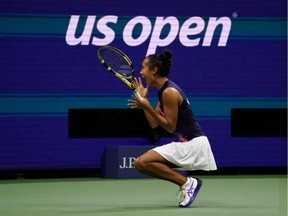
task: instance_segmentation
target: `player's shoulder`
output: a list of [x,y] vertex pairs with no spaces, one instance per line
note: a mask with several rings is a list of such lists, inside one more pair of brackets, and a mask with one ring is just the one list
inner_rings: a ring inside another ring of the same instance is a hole
[[168,94],[166,95],[173,94],[179,93],[178,89],[176,89],[176,88],[172,86],[168,86],[165,90],[164,88],[163,94]]
[[177,101],[182,98],[180,92],[174,87],[168,87],[163,91],[162,96],[162,97],[168,99],[168,98],[172,100]]

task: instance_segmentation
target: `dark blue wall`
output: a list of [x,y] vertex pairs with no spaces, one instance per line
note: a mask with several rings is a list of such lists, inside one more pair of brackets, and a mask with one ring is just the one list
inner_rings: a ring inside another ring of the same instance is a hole
[[[286,166],[287,149],[286,137],[231,137],[231,108],[286,108],[287,96],[287,8],[286,1],[267,1],[253,0],[248,2],[223,0],[217,1],[124,1],[81,1],[77,0],[67,1],[30,1],[10,0],[0,2],[0,166],[1,170],[38,168],[99,168],[101,156],[106,145],[149,145],[147,138],[107,138],[73,139],[68,137],[68,108],[128,108],[126,104],[131,92],[125,85],[107,73],[97,58],[97,50],[100,45],[92,45],[93,37],[124,50],[131,58],[139,75],[142,60],[153,40],[151,32],[142,32],[144,27],[139,24],[132,30],[135,41],[143,33],[148,34],[146,41],[136,46],[129,46],[123,39],[123,33],[130,20],[138,16],[145,16],[150,23],[152,32],[157,19],[171,17],[178,21],[179,31],[187,19],[204,21],[203,31],[187,37],[192,41],[199,38],[199,44],[194,46],[184,46],[177,31],[174,39],[166,46],[174,52],[173,68],[170,78],[180,85],[188,95],[196,116],[208,135],[219,167],[268,166]],[[81,37],[88,16],[97,16],[87,45],[69,45],[66,38],[71,15],[80,15],[75,37]],[[208,46],[202,46],[210,19],[214,17],[218,19],[225,17],[231,24],[229,31],[223,32],[222,24],[218,26],[213,35],[212,43]],[[110,33],[102,32],[101,27],[97,26],[99,21],[109,15],[118,16],[117,22],[107,24]],[[160,38],[164,40],[170,37],[171,25],[164,25]],[[228,35],[227,43],[222,47],[218,44],[221,33]],[[151,101],[156,105],[156,90],[151,93]],[[105,41],[104,37],[115,32],[114,39]],[[156,53],[162,51],[163,47],[157,45]],[[160,141],[159,145],[169,141],[166,137]],[[194,24],[191,29],[200,27]]]

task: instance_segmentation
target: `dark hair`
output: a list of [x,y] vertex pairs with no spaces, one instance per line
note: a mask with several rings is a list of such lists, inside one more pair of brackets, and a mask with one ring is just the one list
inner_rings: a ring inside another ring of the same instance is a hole
[[161,77],[166,77],[169,75],[171,66],[172,64],[172,57],[173,55],[171,50],[166,49],[163,53],[157,54],[152,54],[148,56],[147,57],[149,61],[149,65],[150,69],[157,67],[158,68],[158,72]]

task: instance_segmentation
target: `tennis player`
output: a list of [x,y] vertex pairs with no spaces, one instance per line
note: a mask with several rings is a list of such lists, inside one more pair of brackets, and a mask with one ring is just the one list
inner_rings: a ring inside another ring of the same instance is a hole
[[[185,170],[203,170],[208,171],[217,169],[213,154],[208,139],[194,116],[189,102],[185,94],[180,87],[168,78],[172,62],[172,52],[166,49],[163,53],[150,55],[145,58],[142,63],[142,69],[140,73],[147,83],[147,87],[143,86],[141,78],[134,78],[135,86],[143,98],[141,101],[135,98],[128,100],[128,104],[132,109],[137,108],[143,109],[146,117],[151,127],[156,129],[159,125],[169,132],[174,134],[179,138],[179,142],[174,142],[161,146],[155,148],[145,153],[136,159],[135,164],[136,169],[145,174],[174,183],[180,187],[180,197],[179,207],[187,207],[192,204],[198,193],[201,187],[202,183],[201,179],[183,176],[173,169],[176,168],[181,168]],[[147,97],[151,86],[157,87],[159,101],[155,109],[152,107]]]

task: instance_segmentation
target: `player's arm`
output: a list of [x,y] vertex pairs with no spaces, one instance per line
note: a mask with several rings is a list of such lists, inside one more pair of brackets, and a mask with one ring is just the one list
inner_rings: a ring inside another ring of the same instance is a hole
[[129,104],[127,104],[133,108],[142,108],[145,112],[148,117],[148,122],[150,119],[151,126],[156,126],[156,123],[162,127],[170,133],[174,133],[176,129],[178,114],[178,105],[180,100],[180,96],[182,100],[182,98],[177,90],[173,88],[168,88],[163,91],[162,96],[163,103],[164,107],[164,115],[159,113],[159,106],[154,109],[150,104],[146,97],[142,101],[136,100],[129,100]]
[[156,112],[156,110],[147,109],[146,111],[158,122],[158,124],[170,133],[174,133],[176,129],[177,124],[178,112],[179,97],[179,93],[176,89],[172,88],[168,88],[163,91],[162,96],[163,103],[164,107],[164,115],[159,112]]
[[132,109],[137,108],[142,108],[149,123],[152,128],[156,128],[159,125],[169,132],[174,133],[176,129],[178,114],[178,106],[180,103],[179,101],[183,100],[179,92],[174,88],[168,88],[163,91],[162,96],[163,104],[165,108],[164,115],[160,113],[160,108],[159,103],[154,110],[147,98],[149,87],[145,88],[143,87],[142,82],[140,78],[136,79],[135,77],[135,85],[143,98],[143,100],[128,100],[128,104]]
[[[140,77],[136,78],[135,76],[134,81],[134,85],[135,87],[141,95],[143,100],[143,98],[147,99],[148,94],[149,90],[149,86],[144,87],[142,83],[142,81]],[[145,109],[144,108],[144,113],[147,120],[149,124],[152,129],[157,128],[159,125],[157,121],[148,113],[150,112],[145,111]],[[159,103],[158,103],[155,109],[156,112],[160,113],[159,110],[160,110],[159,106],[160,107]],[[133,108],[132,106],[131,108]]]
[[[144,110],[144,113],[147,120],[149,124],[152,129],[156,128],[160,125],[159,124],[152,116],[148,111]],[[156,112],[161,113],[159,112],[160,108],[160,104],[158,103],[155,109]]]

